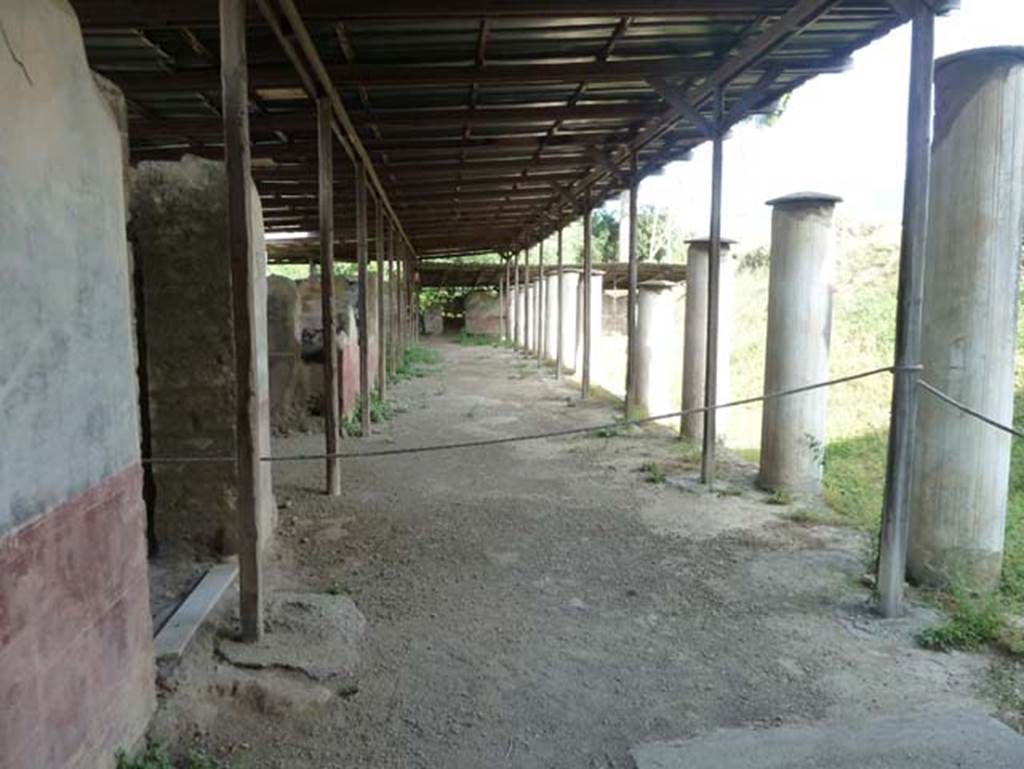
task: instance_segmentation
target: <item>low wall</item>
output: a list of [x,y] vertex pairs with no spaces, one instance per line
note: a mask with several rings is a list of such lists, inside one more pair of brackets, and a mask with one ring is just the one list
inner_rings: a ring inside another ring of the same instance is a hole
[[130,292],[131,269],[125,233],[124,161],[118,114],[96,89],[73,11],[64,0],[5,0],[1,11],[6,51],[0,57],[0,88],[8,118],[0,122],[0,261],[4,266],[0,300],[5,316],[0,358],[0,566],[0,768],[5,769],[109,769],[117,748],[130,748],[140,740],[156,702],[145,550],[145,510],[142,498],[136,380]]

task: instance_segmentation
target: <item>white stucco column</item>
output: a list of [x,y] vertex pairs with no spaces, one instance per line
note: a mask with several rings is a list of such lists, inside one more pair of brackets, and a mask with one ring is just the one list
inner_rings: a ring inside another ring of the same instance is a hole
[[536,289],[537,283],[536,279],[532,279],[526,286],[526,296],[525,300],[529,308],[528,313],[528,318],[525,330],[525,347],[526,351],[531,352],[535,350],[536,334],[536,299],[537,293]]
[[[591,273],[591,301],[589,322],[591,331],[591,358],[590,362],[591,382],[596,384],[596,376],[601,369],[601,359],[603,343],[602,326],[603,302],[603,271],[593,269]],[[577,341],[576,348],[576,372],[582,372],[583,340],[583,282],[581,273],[578,279],[577,295],[576,332]]]
[[[773,208],[764,393],[773,393],[822,381],[828,378],[835,254],[834,209],[840,198],[818,193],[799,193],[768,201]],[[824,454],[827,389],[818,390],[765,401],[763,413],[759,483],[764,488],[807,492],[817,490],[820,485]]]
[[545,295],[545,330],[544,353],[545,359],[553,362],[556,356],[557,342],[557,295],[558,276],[555,271],[545,277],[546,284]]
[[678,360],[678,340],[675,331],[675,284],[669,281],[651,280],[638,283],[637,344],[637,405],[643,415],[650,416],[672,412],[673,388],[673,359]]
[[[682,410],[704,407],[706,366],[709,247],[708,239],[688,240],[683,360]],[[730,374],[731,340],[734,309],[733,294],[735,263],[731,250],[732,240],[722,239],[720,253],[718,354],[716,400],[721,404],[730,400]],[[681,417],[681,432],[684,437],[698,444],[703,440],[703,413],[697,412]],[[719,410],[716,419],[716,434],[724,440],[728,435],[729,410]]]
[[522,349],[525,342],[524,329],[524,321],[525,287],[521,282],[518,288],[514,289],[515,298],[514,323],[515,342],[517,348]]
[[562,298],[563,306],[562,329],[562,354],[563,366],[566,372],[571,373],[576,372],[578,346],[581,342],[578,338],[578,313],[579,289],[582,272],[577,268],[564,268],[563,273]]
[[[1004,424],[1012,424],[1018,305],[1018,284],[1024,204],[1024,47],[967,51],[936,63],[936,105],[924,294],[921,379],[962,403]],[[914,439],[914,459],[910,503],[908,572],[912,580],[942,586],[954,578],[976,587],[994,587],[999,580],[1003,553],[1011,445],[1011,437],[923,391],[920,395]]]

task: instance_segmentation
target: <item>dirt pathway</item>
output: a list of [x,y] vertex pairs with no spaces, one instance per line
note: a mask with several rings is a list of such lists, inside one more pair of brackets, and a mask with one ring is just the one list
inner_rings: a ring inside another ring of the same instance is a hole
[[[648,481],[639,466],[652,461],[675,472],[686,465],[678,444],[657,431],[633,431],[625,435],[546,440],[459,451],[346,461],[341,498],[322,497],[322,462],[276,465],[274,478],[282,519],[271,570],[272,587],[349,594],[368,620],[359,693],[303,709],[256,706],[208,684],[222,664],[213,653],[215,622],[172,677],[159,723],[197,729],[199,746],[239,767],[428,767],[432,769],[515,767],[625,767],[628,746],[647,740],[689,736],[715,728],[848,719],[928,709],[978,697],[987,661],[981,656],[927,653],[914,647],[911,635],[930,618],[926,611],[897,622],[879,622],[867,611],[867,590],[861,586],[864,543],[848,530],[796,525],[752,487],[753,468],[737,463],[727,469],[734,491],[709,497]],[[345,448],[419,445],[517,434],[609,421],[614,412],[608,404],[575,405],[575,390],[509,351],[439,342],[444,361],[437,373],[398,386],[395,397],[406,409],[371,439],[346,441]],[[279,440],[278,454],[320,449],[319,435]]]

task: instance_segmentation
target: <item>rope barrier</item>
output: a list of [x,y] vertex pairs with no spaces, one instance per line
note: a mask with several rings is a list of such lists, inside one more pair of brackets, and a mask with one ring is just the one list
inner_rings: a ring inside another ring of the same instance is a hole
[[1013,436],[1019,438],[1024,439],[1024,432],[1019,431],[1010,426],[1002,424],[991,418],[967,406],[941,391],[937,388],[923,380],[919,380],[918,383],[922,388],[933,395],[940,400],[960,410],[961,411]]
[[[794,395],[897,371],[920,370],[920,366],[904,367],[886,366],[846,376],[789,389],[720,404],[693,408],[652,416],[624,420],[596,425],[525,435],[467,441],[416,447],[397,448],[358,452],[313,453],[266,457],[259,458],[263,462],[288,462],[333,459],[353,459],[466,449],[577,435],[616,429],[706,412],[752,404]],[[168,457],[143,459],[143,464],[216,462],[236,462],[235,457]]]

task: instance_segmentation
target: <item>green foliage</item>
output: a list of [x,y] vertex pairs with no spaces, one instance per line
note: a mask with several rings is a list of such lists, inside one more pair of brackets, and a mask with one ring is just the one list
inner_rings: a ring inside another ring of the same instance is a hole
[[997,594],[972,594],[959,585],[954,585],[949,598],[951,613],[947,621],[924,630],[917,636],[918,644],[929,649],[947,651],[955,649],[962,650],[975,650],[986,644],[998,640],[1005,625],[1003,603]]
[[594,210],[592,217],[592,252],[594,262],[617,262],[619,228],[619,218],[609,210],[604,208]]
[[651,461],[645,463],[641,466],[640,471],[646,474],[646,478],[647,482],[655,484],[663,484],[666,480],[666,473],[664,469],[660,467],[657,463]]
[[775,489],[766,500],[767,504],[782,506],[790,505],[794,501],[792,494],[783,489]]

